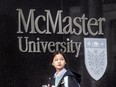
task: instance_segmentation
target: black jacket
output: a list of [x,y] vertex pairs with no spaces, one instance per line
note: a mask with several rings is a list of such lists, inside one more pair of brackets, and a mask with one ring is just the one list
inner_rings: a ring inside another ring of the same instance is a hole
[[[62,78],[59,83],[57,87],[65,87],[63,81],[65,79],[62,79],[66,76],[68,76],[68,80],[69,84],[68,82],[68,87],[79,87],[81,80],[81,75],[75,72],[68,70],[67,71]],[[53,84],[54,86],[55,81],[54,77],[52,77],[49,82],[50,82],[49,85],[50,83],[50,87],[52,87]]]

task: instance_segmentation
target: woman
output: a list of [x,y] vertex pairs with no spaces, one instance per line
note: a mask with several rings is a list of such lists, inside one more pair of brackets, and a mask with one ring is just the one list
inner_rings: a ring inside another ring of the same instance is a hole
[[66,69],[67,61],[66,57],[65,56],[62,52],[58,51],[54,53],[52,59],[52,64],[54,67],[56,71],[53,77],[50,78],[49,81],[48,87],[80,87],[80,85],[81,75],[76,73],[77,72],[73,72],[71,71]]

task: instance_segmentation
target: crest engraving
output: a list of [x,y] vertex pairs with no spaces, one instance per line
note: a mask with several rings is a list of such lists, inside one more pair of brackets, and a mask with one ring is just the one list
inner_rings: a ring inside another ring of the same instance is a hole
[[106,70],[107,66],[107,50],[106,39],[102,38],[84,38],[84,44],[85,58],[85,65],[88,72],[93,79],[98,80],[103,76]]

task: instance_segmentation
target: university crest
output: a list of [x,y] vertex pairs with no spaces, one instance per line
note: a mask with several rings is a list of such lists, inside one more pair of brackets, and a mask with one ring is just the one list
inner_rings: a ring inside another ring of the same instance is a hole
[[103,76],[106,70],[107,66],[107,48],[106,39],[102,38],[84,38],[84,44],[85,58],[85,65],[88,72],[93,79],[98,80]]

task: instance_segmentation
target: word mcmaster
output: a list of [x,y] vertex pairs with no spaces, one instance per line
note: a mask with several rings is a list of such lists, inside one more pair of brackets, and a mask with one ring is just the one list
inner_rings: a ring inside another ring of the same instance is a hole
[[[87,19],[89,18],[85,17],[85,14],[82,15],[82,17],[75,17],[73,18],[69,16],[63,17],[62,16],[63,11],[62,10],[58,10],[56,16],[57,17],[53,20],[52,14],[50,10],[45,10],[46,15],[39,15],[35,18],[34,14],[35,10],[36,9],[30,9],[29,16],[28,14],[28,18],[26,21],[22,10],[23,9],[17,9],[18,13],[18,32],[16,33],[24,33],[37,34],[35,33],[44,34],[54,34],[52,33],[61,34],[73,34],[78,35],[82,34],[87,35],[89,34],[94,36],[97,35],[101,35],[105,34],[103,32],[102,26],[104,21],[105,23],[105,18],[98,18],[100,19],[93,18]],[[39,24],[40,19],[44,22],[46,23],[45,29],[40,29]],[[92,27],[97,27],[97,30],[96,31],[92,29]],[[31,28],[29,30],[29,23]],[[23,28],[20,26],[24,26],[24,28]],[[59,30],[56,30],[57,29]]]

